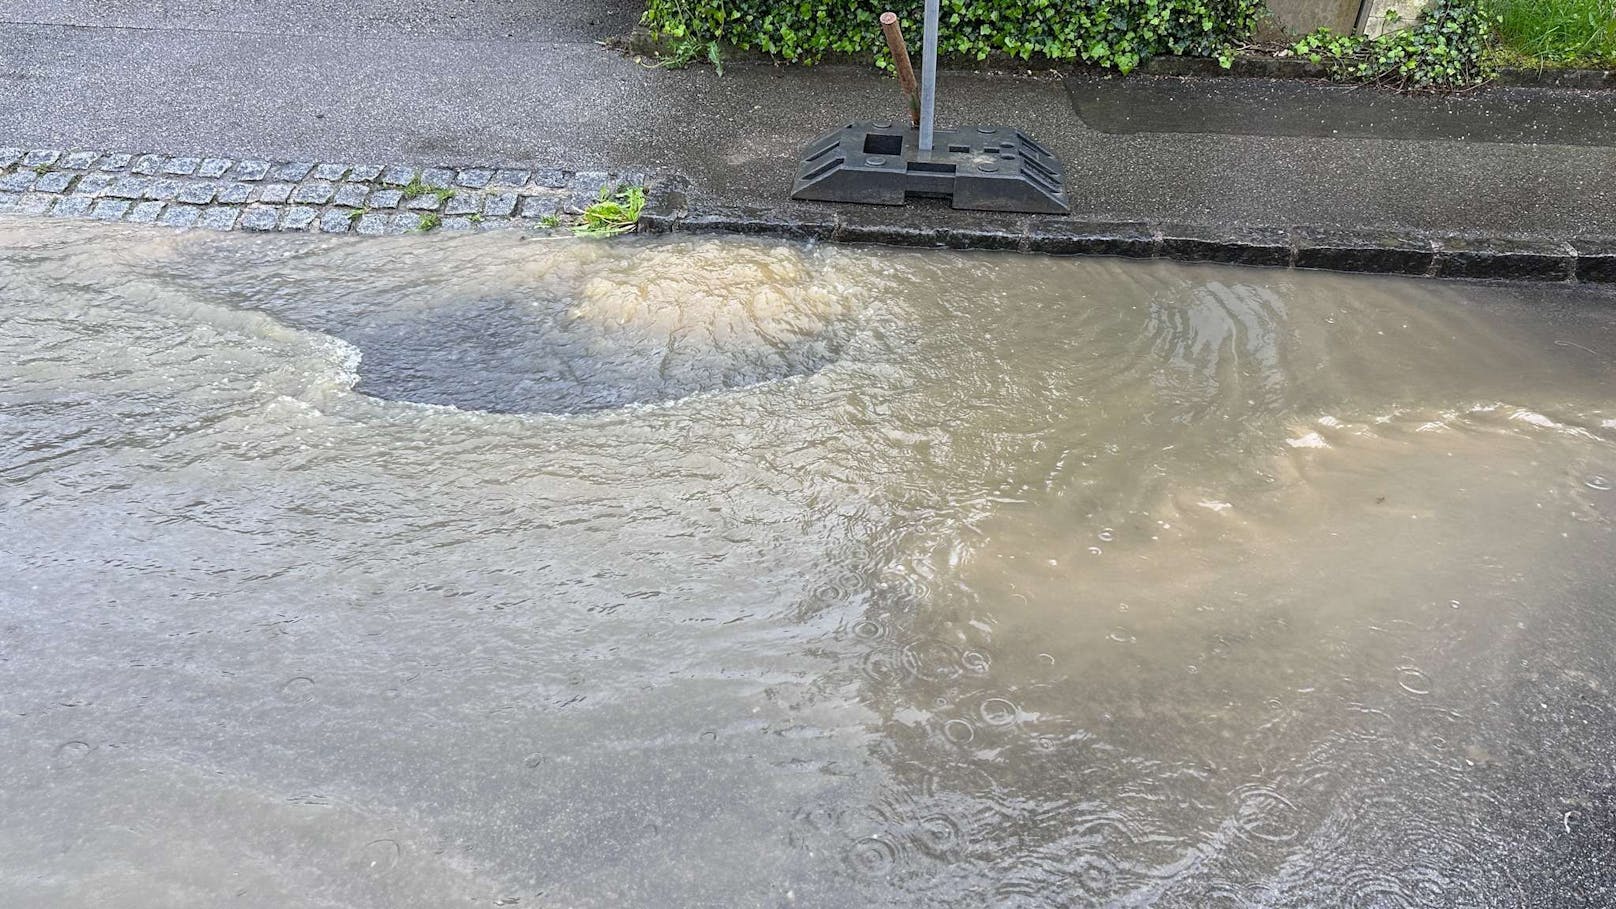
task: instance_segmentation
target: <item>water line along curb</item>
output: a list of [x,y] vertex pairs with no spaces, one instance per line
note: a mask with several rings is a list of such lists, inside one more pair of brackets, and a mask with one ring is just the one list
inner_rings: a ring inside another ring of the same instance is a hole
[[720,205],[691,200],[682,178],[653,179],[639,229],[649,233],[721,232],[792,239],[927,248],[1002,250],[1055,255],[1094,255],[1447,278],[1550,282],[1616,283],[1616,238],[1592,238],[1562,242],[1523,237],[1420,233],[1411,231],[1346,229],[1306,225],[1278,228],[966,213],[945,209],[860,207],[831,211],[817,207],[793,209]]

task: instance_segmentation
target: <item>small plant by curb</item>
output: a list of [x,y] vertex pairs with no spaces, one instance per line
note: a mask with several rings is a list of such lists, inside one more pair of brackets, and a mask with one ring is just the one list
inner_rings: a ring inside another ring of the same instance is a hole
[[602,187],[597,201],[584,209],[577,224],[572,229],[575,235],[583,237],[606,237],[620,235],[634,230],[646,201],[646,192],[643,187],[633,186],[618,190],[609,184]]
[[428,212],[422,216],[416,231],[423,233],[429,232],[439,227],[442,222],[441,216],[435,212]]

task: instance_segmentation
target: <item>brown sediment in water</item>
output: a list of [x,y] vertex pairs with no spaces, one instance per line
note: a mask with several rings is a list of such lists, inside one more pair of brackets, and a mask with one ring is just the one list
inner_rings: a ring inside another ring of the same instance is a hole
[[1150,263],[826,248],[728,240],[529,244],[509,235],[371,240],[179,235],[83,224],[0,221],[1,546],[14,573],[0,612],[0,739],[14,744],[0,771],[0,903],[432,905],[468,899],[575,905],[1479,905],[1514,899],[1598,904],[1613,825],[1610,692],[1616,456],[1616,308],[1600,290],[1466,285]]

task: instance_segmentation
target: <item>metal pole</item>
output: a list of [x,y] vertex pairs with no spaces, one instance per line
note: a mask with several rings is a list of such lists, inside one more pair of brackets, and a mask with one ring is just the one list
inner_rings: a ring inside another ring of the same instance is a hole
[[939,19],[939,0],[925,0],[924,9],[921,88],[921,105],[919,131],[919,149],[924,152],[932,150],[933,140]]

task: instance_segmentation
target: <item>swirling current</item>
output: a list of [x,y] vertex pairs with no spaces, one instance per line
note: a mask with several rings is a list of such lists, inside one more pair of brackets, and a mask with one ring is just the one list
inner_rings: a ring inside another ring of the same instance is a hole
[[1463,907],[1616,905],[1616,294],[1590,287],[1485,285],[1159,263],[806,246],[731,238],[547,242],[504,233],[372,239],[181,234],[84,223],[0,221],[0,822],[0,905],[22,907],[861,906]]

